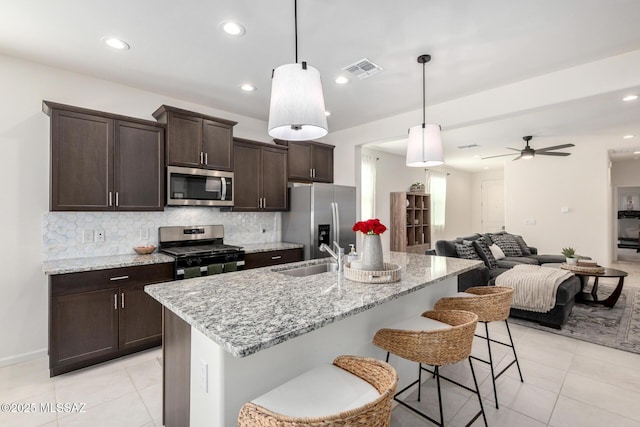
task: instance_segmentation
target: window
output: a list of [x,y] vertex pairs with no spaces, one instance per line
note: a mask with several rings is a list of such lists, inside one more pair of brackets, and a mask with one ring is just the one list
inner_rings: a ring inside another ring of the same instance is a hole
[[376,157],[370,154],[362,153],[361,178],[362,179],[361,186],[362,190],[361,195],[361,220],[375,218],[375,206],[376,202],[375,198],[376,178]]
[[444,231],[445,225],[446,190],[446,173],[427,170],[426,179],[427,184],[426,188],[426,192],[430,194],[431,198],[431,223],[432,231]]

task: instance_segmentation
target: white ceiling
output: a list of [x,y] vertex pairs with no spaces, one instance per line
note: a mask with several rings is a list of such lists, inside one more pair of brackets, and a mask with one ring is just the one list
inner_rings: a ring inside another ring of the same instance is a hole
[[[401,0],[298,0],[299,58],[318,68],[323,79],[326,106],[330,112],[330,132],[421,109],[422,72],[415,58],[422,53],[430,53],[434,59],[427,65],[427,105],[434,106],[495,89],[640,49],[640,0],[547,0],[525,1],[501,0]],[[294,61],[293,0],[134,0],[88,1],[60,0],[3,1],[0,14],[0,52],[102,78],[267,121],[272,68]],[[578,141],[583,134],[637,134],[634,143],[640,147],[640,100],[633,103],[617,102],[630,91],[640,94],[640,70],[636,70],[636,84],[623,88],[614,86],[596,96],[577,85],[570,101],[557,103],[549,93],[546,104],[544,86],[534,90],[537,102],[535,107],[514,114],[483,119],[463,126],[443,125],[446,164],[469,170],[501,164],[505,159],[481,162],[472,157],[506,153],[505,147],[521,147],[523,135],[534,134],[533,148]],[[341,86],[333,81],[343,67],[365,57],[382,67],[383,73]],[[246,26],[246,34],[238,39],[220,32],[220,22],[233,19]],[[117,53],[103,45],[99,39],[110,34],[130,43],[131,50]],[[385,142],[379,148],[404,154],[404,142]],[[259,88],[255,93],[240,92],[239,85],[249,81]],[[462,151],[456,146],[479,143],[480,148]],[[611,72],[601,78],[615,83],[618,77]],[[415,125],[422,120],[418,113]]]

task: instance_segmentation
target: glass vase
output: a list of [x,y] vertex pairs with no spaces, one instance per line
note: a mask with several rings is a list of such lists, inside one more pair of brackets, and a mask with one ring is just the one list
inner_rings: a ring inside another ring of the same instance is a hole
[[362,246],[361,269],[369,271],[380,271],[384,270],[382,246],[380,235],[374,234],[364,234],[363,239]]

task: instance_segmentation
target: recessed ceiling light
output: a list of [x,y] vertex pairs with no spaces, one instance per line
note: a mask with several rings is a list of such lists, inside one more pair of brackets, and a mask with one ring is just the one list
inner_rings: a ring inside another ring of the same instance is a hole
[[248,92],[256,91],[257,89],[256,87],[249,83],[245,83],[240,86],[241,90]]
[[632,101],[638,99],[638,95],[628,95],[623,98],[623,101]]
[[624,135],[623,138],[626,139],[630,139],[635,137],[635,135],[630,134],[628,135]]
[[344,76],[339,76],[335,78],[335,83],[340,84],[345,84],[349,82],[350,81],[349,78],[348,78]]
[[325,111],[325,116],[331,116],[331,112],[329,111]]
[[245,28],[240,24],[235,22],[229,21],[225,21],[220,24],[220,28],[227,34],[234,36],[241,36],[245,34]]
[[102,41],[110,47],[117,50],[128,50],[130,49],[130,45],[124,41],[120,39],[112,37],[104,37],[103,36]]

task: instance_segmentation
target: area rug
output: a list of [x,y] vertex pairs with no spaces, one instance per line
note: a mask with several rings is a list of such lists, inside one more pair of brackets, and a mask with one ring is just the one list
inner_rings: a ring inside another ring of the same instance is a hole
[[[542,326],[536,322],[510,317],[509,322],[569,337],[588,342],[640,354],[640,288],[624,288],[621,295],[614,308],[607,308],[602,305],[576,303],[567,321],[560,330]],[[613,293],[614,286],[605,284],[599,284],[599,295],[602,297]]]

